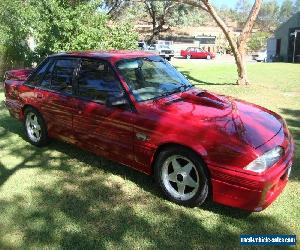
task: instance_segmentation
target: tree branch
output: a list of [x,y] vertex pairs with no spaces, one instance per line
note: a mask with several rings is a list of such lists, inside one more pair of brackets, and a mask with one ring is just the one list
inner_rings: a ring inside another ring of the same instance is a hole
[[186,4],[194,7],[199,8],[207,12],[208,12],[207,7],[206,9],[205,5],[202,4],[202,0],[201,2],[192,0],[174,0],[172,1],[178,3],[182,4]]
[[218,14],[214,8],[209,2],[208,0],[201,0],[205,6],[207,10],[211,15],[212,17],[223,32],[233,50],[236,49],[237,49],[236,43],[235,43],[234,39],[231,34],[231,31],[225,23]]
[[260,9],[262,2],[262,0],[256,0],[253,6],[252,7],[251,12],[250,12],[245,25],[238,39],[238,47],[243,46],[246,44],[250,36],[256,19]]

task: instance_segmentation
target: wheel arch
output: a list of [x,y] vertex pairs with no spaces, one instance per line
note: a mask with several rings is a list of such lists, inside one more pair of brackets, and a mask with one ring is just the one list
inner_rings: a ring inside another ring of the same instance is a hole
[[194,154],[199,157],[200,161],[202,162],[203,168],[207,177],[208,181],[208,200],[211,201],[213,196],[213,190],[210,171],[206,162],[206,158],[207,154],[206,150],[201,146],[195,147],[195,148],[185,145],[178,143],[171,142],[167,142],[158,146],[153,155],[151,163],[151,170],[153,175],[155,171],[154,169],[156,160],[159,154],[159,153],[168,148],[173,147],[177,147],[186,149],[190,151]]
[[151,168],[152,174],[154,171],[154,165],[159,154],[159,153],[168,148],[173,147],[177,147],[186,149],[192,152],[200,158],[203,163],[203,164],[206,169],[207,173],[209,176],[210,178],[210,173],[207,165],[205,159],[207,155],[207,151],[201,146],[195,147],[194,148],[186,145],[174,142],[166,142],[161,144],[156,148],[156,149],[152,157],[151,162]]
[[21,112],[21,116],[20,114],[21,120],[24,120],[25,116],[24,118],[25,114],[25,110],[28,108],[31,108],[35,110],[42,116],[40,112],[37,107],[34,106],[30,104],[26,104],[22,107]]

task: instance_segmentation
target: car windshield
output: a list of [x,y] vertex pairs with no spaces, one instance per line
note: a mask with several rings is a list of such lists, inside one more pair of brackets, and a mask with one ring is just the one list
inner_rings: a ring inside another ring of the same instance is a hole
[[149,56],[151,57],[128,59],[122,60],[117,63],[117,67],[120,72],[121,73],[137,101],[139,102],[154,99],[173,94],[174,93],[184,91],[192,87],[193,86],[187,79],[165,60],[158,56]]
[[167,45],[159,45],[160,48],[169,49],[169,46]]

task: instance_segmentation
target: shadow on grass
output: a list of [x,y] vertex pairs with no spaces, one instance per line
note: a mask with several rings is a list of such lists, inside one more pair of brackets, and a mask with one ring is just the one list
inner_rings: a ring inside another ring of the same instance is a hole
[[182,74],[186,76],[186,78],[192,81],[193,81],[194,84],[198,86],[205,85],[213,85],[215,86],[222,85],[220,86],[225,85],[223,86],[228,85],[237,85],[237,83],[235,82],[225,82],[221,83],[217,82],[211,82],[205,81],[201,79],[198,79],[192,76],[191,75],[189,71],[180,71]]
[[[193,209],[185,208],[166,202],[160,195],[151,178],[133,170],[90,154],[65,143],[54,141],[46,148],[36,148],[25,143],[21,145],[15,143],[15,134],[23,138],[22,125],[6,114],[1,114],[0,119],[0,148],[6,150],[10,155],[22,158],[22,162],[13,168],[8,170],[2,163],[0,180],[2,184],[20,169],[35,168],[43,175],[51,175],[55,177],[52,182],[35,184],[30,190],[30,197],[23,195],[13,195],[8,199],[0,199],[0,212],[2,216],[0,223],[0,248],[47,248],[83,249],[134,248],[169,249],[194,249],[199,248],[212,249],[236,248],[239,244],[239,234],[244,233],[292,233],[286,226],[278,222],[276,218],[262,214],[247,216],[244,212],[218,205],[206,205],[201,209],[197,208]],[[52,153],[58,150],[59,156]],[[80,170],[82,162],[85,168]]]
[[300,167],[299,169],[300,163],[300,110],[287,109],[285,108],[280,111],[289,118],[285,119],[292,134],[295,142],[296,148],[296,153],[295,157],[294,166],[291,173],[290,179],[299,181],[300,179]]

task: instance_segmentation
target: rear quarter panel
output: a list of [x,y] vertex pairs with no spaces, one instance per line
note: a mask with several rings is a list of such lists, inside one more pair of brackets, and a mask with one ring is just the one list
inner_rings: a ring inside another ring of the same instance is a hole
[[25,85],[23,85],[24,81],[14,80],[5,80],[4,84],[5,94],[6,99],[5,102],[7,108],[12,116],[20,120],[23,120],[23,109],[25,105],[30,105],[38,109],[38,108],[35,102],[35,97],[34,88],[29,87]]

